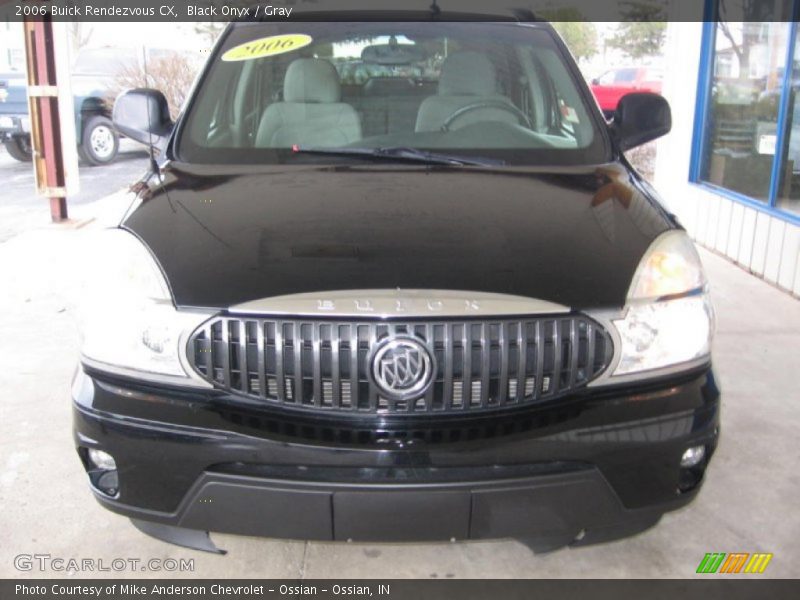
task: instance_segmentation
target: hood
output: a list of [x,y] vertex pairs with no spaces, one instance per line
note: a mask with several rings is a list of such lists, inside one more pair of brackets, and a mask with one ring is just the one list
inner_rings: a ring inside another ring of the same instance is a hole
[[240,303],[287,294],[370,289],[460,290],[521,296],[557,303],[576,309],[622,306],[636,266],[654,238],[674,225],[623,166],[615,163],[599,167],[564,168],[549,172],[526,169],[438,168],[375,165],[339,167],[280,166],[224,168],[168,165],[162,185],[141,191],[138,204],[122,223],[148,245],[162,267],[179,306],[226,308]]
[[83,98],[92,97],[103,98],[114,95],[114,88],[115,86],[114,77],[107,74],[73,74],[70,81],[72,95],[77,98]]
[[20,72],[14,72],[12,73],[0,73],[0,114],[27,114],[28,110],[27,95],[27,83],[25,74]]

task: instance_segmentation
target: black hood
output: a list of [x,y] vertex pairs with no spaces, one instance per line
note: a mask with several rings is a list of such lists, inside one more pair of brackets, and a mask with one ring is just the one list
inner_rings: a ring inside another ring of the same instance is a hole
[[675,225],[619,163],[600,167],[562,168],[553,173],[527,169],[439,168],[391,166],[218,168],[170,165],[164,173],[164,185],[140,191],[142,203],[122,223],[147,243],[165,271],[178,305],[222,308],[246,301],[293,293],[363,289],[448,289],[512,294],[545,300],[576,308],[622,306],[637,264],[654,237]]

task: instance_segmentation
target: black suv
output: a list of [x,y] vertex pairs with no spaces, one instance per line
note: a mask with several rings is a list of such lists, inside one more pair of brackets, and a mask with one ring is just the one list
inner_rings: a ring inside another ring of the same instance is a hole
[[388,21],[344,22],[331,19],[233,24],[223,33],[178,121],[172,124],[163,95],[151,89],[130,90],[116,101],[114,119],[119,132],[157,147],[151,171],[133,189],[132,204],[118,228],[102,232],[88,294],[81,361],[73,386],[75,442],[97,500],[151,535],[186,546],[215,551],[207,531],[311,540],[454,540],[514,537],[539,550],[607,540],[641,531],[694,498],[717,442],[720,400],[709,358],[714,318],[699,257],[686,234],[621,153],[670,130],[669,106],[658,95],[632,94],[622,100],[611,124],[605,122],[566,47],[548,24],[499,18],[492,22],[395,14]]

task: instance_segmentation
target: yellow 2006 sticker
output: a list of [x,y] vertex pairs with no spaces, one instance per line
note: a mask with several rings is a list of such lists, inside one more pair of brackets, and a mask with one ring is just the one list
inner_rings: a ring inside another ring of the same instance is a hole
[[314,40],[311,36],[304,34],[282,34],[253,40],[237,46],[228,50],[222,55],[221,60],[228,62],[248,60],[272,56],[296,50],[308,45]]

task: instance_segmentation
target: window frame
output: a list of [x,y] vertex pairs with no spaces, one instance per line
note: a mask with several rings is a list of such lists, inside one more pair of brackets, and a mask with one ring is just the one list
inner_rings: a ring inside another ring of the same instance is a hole
[[792,69],[787,66],[793,65],[800,12],[800,0],[793,0],[791,11],[793,20],[786,23],[789,29],[786,47],[785,64],[777,115],[776,148],[771,167],[769,188],[766,202],[703,180],[701,176],[703,158],[707,147],[707,131],[711,98],[711,89],[713,80],[718,14],[718,0],[705,0],[694,123],[690,161],[689,182],[711,192],[793,224],[800,225],[800,213],[795,213],[777,206],[781,169],[785,156],[786,127],[791,93]]

